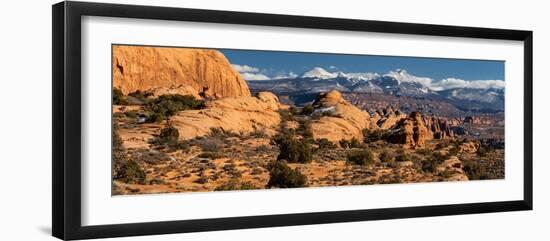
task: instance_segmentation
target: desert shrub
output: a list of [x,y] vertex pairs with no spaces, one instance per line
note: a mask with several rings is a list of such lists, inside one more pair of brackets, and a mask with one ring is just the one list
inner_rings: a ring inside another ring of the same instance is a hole
[[464,167],[463,169],[466,175],[468,176],[469,180],[480,180],[489,179],[489,175],[485,166],[481,165],[476,161],[471,161],[469,162],[464,162]]
[[162,121],[166,119],[167,119],[167,115],[166,117],[163,113],[161,113],[154,112],[147,115],[145,122],[150,123],[157,123]]
[[112,93],[112,103],[115,105],[127,105],[128,103],[128,101],[126,99],[126,98],[120,89],[116,88],[113,88]]
[[118,133],[118,126],[114,125],[113,124],[112,131],[112,148],[116,150],[122,150],[124,149],[123,145],[123,141],[119,134]]
[[136,118],[138,114],[136,111],[127,111],[123,113],[125,114],[124,115],[129,118]]
[[401,151],[398,151],[398,153],[395,157],[395,161],[399,162],[403,162],[406,161],[411,160],[410,156],[403,150],[399,150]]
[[291,163],[307,163],[311,161],[312,157],[312,152],[311,147],[309,143],[305,141],[299,141],[295,139],[292,135],[288,134],[279,135],[275,141],[279,148],[280,152],[276,160],[285,160]]
[[311,130],[311,121],[308,119],[303,119],[299,121],[299,125],[297,131],[298,134],[302,135],[302,136],[304,140],[309,142],[313,142],[313,133]]
[[265,131],[266,130],[260,129],[255,129],[255,130],[249,133],[249,136],[256,138],[266,138],[268,136]]
[[320,138],[322,139],[317,139],[317,141],[316,141],[319,148],[320,149],[333,149],[337,148],[336,144],[332,143],[332,142],[325,138]]
[[439,163],[440,162],[436,159],[432,157],[430,158],[428,158],[421,161],[421,167],[422,171],[431,173],[435,173],[437,171],[437,167]]
[[204,101],[195,99],[196,98],[190,95],[184,95],[174,94],[172,95],[162,95],[155,99],[149,101],[148,105],[148,109],[153,112],[148,119],[148,122],[153,122],[157,120],[162,120],[171,116],[175,114],[180,111],[191,109],[199,109],[204,107]]
[[270,178],[267,185],[267,188],[275,187],[282,188],[288,188],[305,187],[307,182],[307,177],[299,171],[295,169],[290,168],[288,165],[283,162],[279,161],[274,161],[269,163],[267,168],[269,171]]
[[164,128],[162,128],[160,133],[159,136],[159,141],[162,143],[176,143],[179,139],[179,133],[178,129],[172,126],[168,126]]
[[120,171],[122,167],[122,166],[126,160],[126,153],[125,149],[123,145],[123,141],[117,131],[118,127],[114,124],[112,128],[112,158],[113,172],[113,176],[117,176]]
[[387,139],[389,132],[388,130],[377,129],[371,130],[366,128],[362,130],[363,134],[364,140],[365,143],[369,143]]
[[350,148],[350,141],[346,139],[341,139],[339,142],[340,147],[345,148]]
[[169,151],[183,150],[185,151],[189,149],[189,142],[184,140],[179,140],[179,133],[178,129],[172,126],[167,126],[163,128],[162,128],[157,138],[156,138],[149,143],[162,147],[166,147],[169,148]]
[[342,148],[362,148],[364,147],[360,141],[357,138],[353,137],[353,138],[349,140],[345,139],[340,140],[339,143]]
[[217,159],[221,158],[225,158],[226,156],[225,154],[218,152],[203,152],[197,156],[200,158]]
[[395,158],[395,154],[391,152],[388,150],[384,150],[379,154],[379,158],[381,162],[391,162]]
[[209,136],[212,137],[222,138],[231,137],[238,137],[241,135],[238,133],[234,132],[230,130],[224,130],[223,128],[212,127],[210,130]]
[[266,152],[271,150],[271,146],[269,145],[261,145],[257,147],[256,146],[255,151],[260,152]]
[[239,180],[237,179],[230,179],[230,180],[223,184],[215,188],[214,191],[220,191],[239,190],[251,190],[258,189],[258,187],[254,186],[252,183],[248,182],[239,182]]
[[146,178],[146,173],[138,163],[132,160],[128,160],[128,161],[123,162],[117,174],[114,179],[127,183],[134,184],[145,184]]
[[493,148],[490,146],[485,144],[481,144],[476,152],[477,155],[481,157],[486,157],[489,153],[493,151]]
[[146,101],[147,103],[147,98],[153,95],[154,94],[150,92],[140,91],[142,90],[137,90],[135,91],[128,94],[128,95],[133,97],[145,103]]
[[431,150],[427,148],[423,148],[425,149],[420,149],[416,150],[416,153],[423,156],[432,156],[433,153],[432,150]]
[[362,142],[357,141],[359,140],[354,137],[350,140],[349,147],[352,148],[361,148],[363,147],[361,143]]
[[294,112],[289,109],[279,109],[278,112],[280,116],[282,122],[293,121],[294,119]]
[[353,164],[359,165],[363,165],[372,164],[374,161],[374,157],[372,152],[368,150],[362,149],[364,150],[354,150],[347,154],[347,161]]
[[204,184],[208,183],[209,179],[208,181],[208,177],[204,176],[202,176],[200,177],[193,182],[200,184]]
[[436,160],[440,163],[441,163],[445,160],[448,159],[449,155],[447,154],[443,154],[443,152],[441,151],[436,151],[432,153],[432,158]]
[[222,150],[224,146],[224,142],[221,138],[213,137],[203,137],[205,138],[196,139],[193,141],[195,145],[199,146],[204,151],[210,152],[214,152]]
[[314,108],[311,104],[307,104],[302,108],[301,113],[303,115],[309,115],[313,113],[314,112]]
[[225,173],[232,176],[232,177],[237,178],[241,177],[242,174],[241,171],[239,171],[234,163],[228,163],[230,164],[225,164],[222,168]]
[[455,156],[459,154],[460,149],[458,145],[454,145],[453,147],[449,149],[448,154],[448,156]]

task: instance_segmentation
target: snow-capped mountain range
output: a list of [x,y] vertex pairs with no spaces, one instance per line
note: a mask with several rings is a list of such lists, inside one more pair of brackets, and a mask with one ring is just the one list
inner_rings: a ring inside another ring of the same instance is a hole
[[373,93],[420,98],[430,98],[447,100],[455,104],[467,107],[471,105],[477,108],[487,108],[493,110],[504,110],[504,80],[465,80],[454,78],[448,78],[436,81],[431,78],[415,76],[402,69],[391,71],[384,74],[370,72],[358,73],[330,72],[318,66],[296,77],[279,79],[259,80],[248,80],[249,87],[253,90],[267,90],[278,94],[309,93],[325,92],[334,89],[344,92]]

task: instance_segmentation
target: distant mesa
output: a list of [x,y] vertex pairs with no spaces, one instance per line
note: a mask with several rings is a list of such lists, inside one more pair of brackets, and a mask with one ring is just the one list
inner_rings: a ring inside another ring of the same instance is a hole
[[113,46],[112,64],[113,72],[113,86],[126,94],[139,90],[141,91],[158,90],[162,93],[182,93],[197,96],[200,92],[205,96],[216,98],[229,97],[251,96],[246,82],[237,71],[232,68],[229,62],[222,53],[216,50],[181,48],[149,47],[142,46]]

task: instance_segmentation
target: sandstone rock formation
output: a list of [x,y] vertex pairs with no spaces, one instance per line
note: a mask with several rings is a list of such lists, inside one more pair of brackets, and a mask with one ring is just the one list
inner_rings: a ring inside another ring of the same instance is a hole
[[401,119],[391,130],[391,134],[389,138],[389,141],[394,143],[403,144],[405,148],[414,148],[421,147],[425,146],[427,140],[432,139],[429,133],[429,131],[424,124],[421,114],[418,112],[412,112],[409,117]]
[[429,135],[430,135],[435,139],[446,139],[454,137],[454,134],[452,130],[451,131],[451,126],[446,119],[432,116],[424,116],[423,120],[426,126],[430,132]]
[[249,133],[256,130],[264,131],[268,134],[273,134],[280,123],[281,119],[277,110],[284,107],[279,102],[278,98],[274,94],[267,92],[260,92],[254,97],[226,98],[212,101],[208,103],[206,109],[181,111],[170,119],[171,124],[179,130],[180,138],[185,139],[191,139],[198,136],[204,136],[209,134],[212,128],[219,128],[226,131],[230,131],[238,133]]
[[240,75],[230,64],[223,54],[215,50],[183,48],[150,47],[142,46],[113,46],[112,51],[113,86],[126,94],[138,90],[145,91],[156,88],[164,88],[171,89],[175,88],[184,89],[192,88],[198,93],[202,92],[207,89],[211,97],[247,97],[251,94],[245,81]]
[[467,153],[476,153],[480,147],[480,142],[478,141],[468,141],[470,142],[466,142],[459,145],[460,152]]
[[389,129],[393,127],[401,120],[407,117],[407,115],[403,113],[398,110],[396,111],[391,107],[390,107],[378,112],[380,115],[381,113],[381,117],[377,122],[377,124],[380,129]]
[[446,160],[444,162],[437,166],[437,173],[440,174],[446,175],[448,176],[444,179],[447,181],[467,181],[469,180],[464,171],[462,162],[455,156],[453,156]]
[[314,138],[317,139],[325,138],[332,142],[338,143],[337,142],[343,139],[349,140],[355,138],[362,142],[363,138],[362,130],[369,127],[370,123],[370,115],[344,100],[341,93],[335,90],[320,95],[313,104],[315,109],[326,108],[334,108],[333,116],[324,116],[319,119],[312,122],[311,128]]

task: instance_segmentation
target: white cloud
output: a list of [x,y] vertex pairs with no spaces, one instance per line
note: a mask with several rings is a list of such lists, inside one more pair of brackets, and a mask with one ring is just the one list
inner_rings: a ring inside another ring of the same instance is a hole
[[245,73],[240,73],[242,77],[246,80],[268,80],[271,79],[267,76],[263,74],[259,73],[251,73],[243,72]]
[[284,73],[278,74],[274,77],[271,79],[290,79],[298,77],[298,75],[297,74],[293,72],[290,72],[287,74]]
[[398,69],[398,70],[389,72],[384,76],[390,76],[396,79],[401,82],[414,82],[419,83],[424,86],[432,90],[437,91],[459,88],[480,89],[486,89],[490,88],[503,89],[505,86],[505,82],[501,80],[466,80],[455,78],[446,78],[436,82],[432,79],[427,77],[421,77],[415,76],[411,74],[404,70]]
[[337,69],[337,67],[332,65],[328,67],[330,68],[328,69]]
[[505,86],[505,82],[501,80],[466,80],[454,78],[447,78],[440,81],[430,84],[429,88],[439,91],[440,90],[444,90],[458,88],[483,89],[494,88],[499,89],[503,89]]
[[246,65],[242,65],[232,64],[233,68],[239,72],[242,73],[256,73],[260,71],[260,69],[259,68]]
[[264,74],[262,74],[260,68],[255,67],[247,65],[242,65],[232,64],[233,68],[238,71],[245,80],[269,80],[270,78]]

